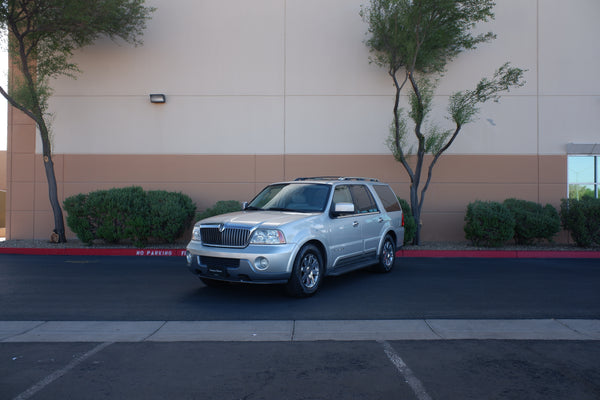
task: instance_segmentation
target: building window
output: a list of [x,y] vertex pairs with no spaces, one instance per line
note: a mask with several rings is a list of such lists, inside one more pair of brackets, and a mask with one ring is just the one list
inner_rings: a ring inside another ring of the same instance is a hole
[[568,197],[572,199],[580,199],[584,197],[589,197],[598,198],[600,166],[600,155],[570,155],[568,158]]

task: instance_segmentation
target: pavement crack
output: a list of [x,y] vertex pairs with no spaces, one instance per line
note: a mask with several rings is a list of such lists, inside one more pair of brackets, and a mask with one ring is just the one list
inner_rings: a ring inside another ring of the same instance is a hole
[[30,332],[48,323],[50,321],[40,321],[40,323],[34,326],[28,328],[22,331],[6,337],[2,338],[0,338],[0,342],[3,342],[10,341],[10,339],[23,335],[25,335]]
[[151,333],[147,336],[141,340],[142,342],[147,341],[153,336],[157,333],[166,325],[168,321],[163,321],[162,324]]
[[442,335],[437,332],[431,325],[427,319],[426,319],[424,320],[423,320],[428,327],[432,332],[435,335],[440,339],[445,339]]

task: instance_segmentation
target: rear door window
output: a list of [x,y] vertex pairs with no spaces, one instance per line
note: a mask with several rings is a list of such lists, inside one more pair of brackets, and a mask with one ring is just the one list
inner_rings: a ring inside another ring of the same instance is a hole
[[371,194],[366,186],[362,185],[348,185],[355,205],[355,209],[357,214],[366,213],[374,213],[379,211],[376,203]]

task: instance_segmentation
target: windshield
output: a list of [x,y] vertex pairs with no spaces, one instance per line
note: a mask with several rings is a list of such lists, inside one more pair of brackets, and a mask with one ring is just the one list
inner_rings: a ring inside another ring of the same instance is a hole
[[329,196],[330,186],[322,184],[296,183],[289,183],[287,184],[275,184],[267,187],[260,192],[248,206],[247,210],[267,210],[282,211],[305,212],[322,212],[325,210]]

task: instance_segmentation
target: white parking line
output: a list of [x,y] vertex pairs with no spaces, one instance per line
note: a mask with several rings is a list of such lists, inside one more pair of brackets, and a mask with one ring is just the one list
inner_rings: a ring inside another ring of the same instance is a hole
[[76,358],[64,367],[49,375],[14,398],[13,400],[25,400],[30,398],[40,391],[52,383],[52,382],[61,377],[87,359],[112,344],[112,342],[105,342],[98,345],[86,353]]
[[418,400],[432,400],[426,391],[422,383],[415,375],[393,348],[387,341],[378,341],[378,343],[382,344],[384,351],[388,358],[400,373],[411,388],[415,394]]

